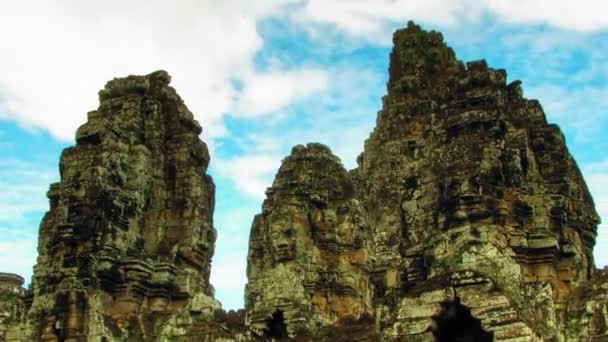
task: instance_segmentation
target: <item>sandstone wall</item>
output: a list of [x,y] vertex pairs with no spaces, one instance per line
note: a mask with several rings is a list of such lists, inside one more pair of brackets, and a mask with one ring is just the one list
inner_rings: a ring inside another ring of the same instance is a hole
[[245,309],[226,313],[215,299],[209,276],[216,235],[213,220],[215,186],[206,171],[210,160],[206,145],[198,138],[203,130],[172,87],[166,71],[111,80],[99,94],[100,106],[76,132],[76,145],[63,151],[60,163],[61,182],[51,185],[48,195],[51,205],[40,226],[38,259],[29,290],[22,290],[23,279],[16,275],[0,273],[0,341],[457,341],[608,341],[608,270],[597,270],[592,257],[599,219],[589,192],[558,126],[548,123],[540,103],[524,98],[520,81],[507,82],[506,70],[490,68],[485,61],[460,62],[438,32],[428,32],[411,23],[394,34],[387,89],[375,128],[366,141],[356,169],[347,171],[328,147],[317,143],[296,146],[285,158],[250,229]]

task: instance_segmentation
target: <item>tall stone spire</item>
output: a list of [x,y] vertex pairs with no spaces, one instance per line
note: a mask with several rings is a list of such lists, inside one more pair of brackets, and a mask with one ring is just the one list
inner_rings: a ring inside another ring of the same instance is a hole
[[100,104],[98,109],[88,113],[88,121],[77,130],[76,146],[65,149],[60,160],[61,181],[51,185],[49,192],[50,209],[40,225],[39,254],[32,282],[32,301],[28,315],[32,339],[78,341],[94,337],[143,339],[160,334],[161,327],[169,320],[182,312],[196,311],[195,302],[207,302],[216,308],[220,306],[212,299],[213,289],[209,282],[210,265],[216,237],[212,219],[214,207],[214,183],[205,172],[209,162],[207,147],[199,138],[202,129],[173,88],[169,86],[170,77],[165,71],[160,71],[144,76],[131,76],[110,81],[99,94]]
[[214,185],[206,170],[210,159],[205,145],[198,137],[202,130],[173,88],[165,71],[111,80],[100,93],[100,104],[76,134],[77,145],[63,151],[60,164],[61,181],[49,189],[50,208],[40,226],[39,255],[30,289],[24,293],[20,276],[0,273],[0,341],[256,341],[260,340],[371,341],[606,341],[608,337],[608,270],[597,270],[592,257],[599,220],[590,193],[557,125],[548,123],[539,101],[525,99],[519,80],[507,83],[506,70],[489,68],[485,60],[461,63],[437,32],[428,32],[411,23],[395,33],[387,91],[375,128],[366,141],[356,169],[347,172],[329,148],[317,143],[296,146],[284,160],[251,227],[244,311],[225,313],[214,298],[209,275],[216,233],[213,227]]
[[[394,38],[395,46],[391,54],[390,79],[383,109],[378,113],[377,124],[358,160],[360,166],[353,171],[358,197],[366,210],[373,230],[375,259],[372,268],[377,318],[383,327],[384,337],[409,340],[428,334],[433,324],[433,314],[424,319],[411,308],[418,305],[431,313],[444,301],[455,301],[470,308],[472,312],[496,338],[558,338],[568,323],[564,309],[572,291],[592,278],[595,271],[592,253],[599,219],[589,192],[557,126],[548,123],[538,101],[523,98],[519,80],[508,84],[505,70],[489,68],[484,60],[464,64],[456,60],[452,51],[443,43],[440,33],[423,31],[411,22],[406,29],[396,31]],[[546,312],[539,316],[530,312]]]
[[425,31],[418,25],[410,21],[406,28],[397,30],[393,36],[393,49],[390,55],[388,90],[392,94],[400,93],[415,94],[420,97],[419,91],[431,95],[434,89],[440,89],[453,75],[464,67],[462,63],[457,60],[452,49],[445,44],[441,33],[434,31],[429,32]]

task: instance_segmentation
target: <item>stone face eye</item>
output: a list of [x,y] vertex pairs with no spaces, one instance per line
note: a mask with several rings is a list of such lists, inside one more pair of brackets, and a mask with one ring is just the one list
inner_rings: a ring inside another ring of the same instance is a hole
[[337,210],[337,213],[340,214],[344,214],[348,212],[349,211],[347,206],[339,206]]
[[288,228],[290,229],[285,230],[284,235],[289,238],[293,237],[295,234],[295,230],[292,228]]
[[281,234],[281,228],[282,227],[274,225],[276,226],[271,226],[270,233],[273,238],[276,238],[280,236]]
[[449,183],[448,190],[449,193],[452,194],[457,194],[460,190],[462,183],[458,178],[452,178]]

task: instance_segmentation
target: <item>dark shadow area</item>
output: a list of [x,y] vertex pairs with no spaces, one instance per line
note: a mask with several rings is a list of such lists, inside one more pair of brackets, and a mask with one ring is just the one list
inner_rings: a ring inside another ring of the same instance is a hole
[[441,310],[438,315],[434,318],[436,323],[436,327],[433,333],[437,342],[490,342],[494,340],[493,333],[483,330],[480,320],[472,316],[470,309],[460,303],[460,301],[457,297],[455,301],[445,302],[441,303]]
[[267,327],[264,331],[264,337],[273,340],[285,341],[288,339],[287,326],[284,321],[284,316],[282,311],[278,310],[273,313],[273,314],[271,319],[266,320]]

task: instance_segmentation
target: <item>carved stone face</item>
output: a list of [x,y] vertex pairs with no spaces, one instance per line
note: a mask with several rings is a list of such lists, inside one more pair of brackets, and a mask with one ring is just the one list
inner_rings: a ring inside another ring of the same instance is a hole
[[479,182],[479,177],[474,176],[472,177],[455,177],[449,180],[447,189],[448,209],[450,218],[456,221],[477,221],[492,216],[492,212],[488,198],[482,194],[482,188]]
[[355,207],[352,210],[346,206],[342,206],[337,209],[338,217],[337,227],[338,233],[338,237],[340,242],[345,245],[353,245],[355,237],[358,221],[359,219],[356,215]]
[[329,208],[325,208],[323,209],[313,209],[311,213],[312,218],[312,222],[316,230],[317,234],[317,241],[323,243],[337,243],[337,223],[338,219],[337,214],[335,209]]
[[273,258],[275,262],[284,262],[294,260],[296,257],[296,246],[297,230],[301,224],[299,221],[296,213],[284,213],[273,215],[270,219],[269,227],[271,240],[271,250]]
[[388,246],[393,246],[398,243],[401,233],[402,229],[400,217],[399,210],[391,207],[385,207],[381,209],[382,213],[377,224],[377,230],[378,234],[375,238],[385,242]]

